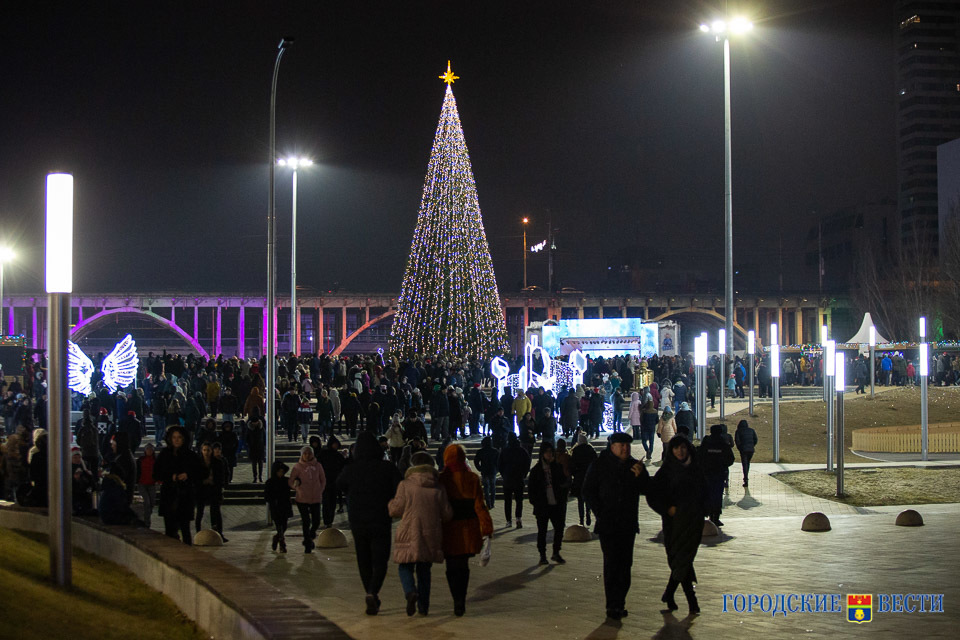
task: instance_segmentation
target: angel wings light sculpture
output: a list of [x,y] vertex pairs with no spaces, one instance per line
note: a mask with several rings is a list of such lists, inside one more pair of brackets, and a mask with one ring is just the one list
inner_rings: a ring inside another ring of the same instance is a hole
[[[134,382],[139,364],[139,358],[133,338],[128,334],[105,358],[101,367],[104,384],[112,394]],[[91,393],[91,380],[94,369],[93,363],[81,350],[76,344],[68,340],[68,387],[72,390],[84,395]]]

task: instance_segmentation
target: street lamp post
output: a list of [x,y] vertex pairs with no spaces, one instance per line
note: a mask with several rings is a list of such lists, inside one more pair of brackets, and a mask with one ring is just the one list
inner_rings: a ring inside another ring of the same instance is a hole
[[726,342],[725,338],[726,334],[725,329],[720,328],[718,338],[720,365],[719,383],[720,399],[720,420],[725,421],[725,398],[726,380]]
[[73,175],[64,173],[51,173],[46,178],[46,218],[45,275],[48,298],[48,391],[47,419],[48,425],[48,519],[51,575],[59,586],[70,586],[72,581],[72,541],[71,528],[72,506],[71,493],[72,489],[70,399],[67,374],[67,343],[71,311],[73,228]]
[[296,247],[297,233],[297,202],[298,168],[310,166],[314,163],[310,159],[301,157],[291,157],[277,160],[277,165],[283,167],[290,167],[292,171],[292,229],[291,252],[291,329],[290,350],[299,356],[301,337],[299,311],[296,292],[296,261],[297,251]]
[[527,285],[527,247],[526,234],[527,226],[529,219],[525,216],[522,220],[522,228],[523,232],[522,236],[523,248],[523,288],[526,289]]
[[780,349],[777,336],[777,326],[775,323],[771,325],[770,369],[772,398],[772,410],[773,432],[772,440],[773,452],[773,462],[779,462],[779,394],[780,362]]
[[827,457],[826,466],[828,472],[832,472],[834,468],[833,449],[834,443],[835,421],[835,407],[834,388],[836,380],[836,344],[834,340],[827,340],[824,352],[825,360],[824,364],[825,368],[825,381],[824,385],[827,393],[828,400],[826,405],[827,415]]
[[827,386],[827,379],[826,372],[828,367],[826,360],[826,345],[828,338],[828,329],[827,325],[821,325],[821,338],[820,342],[821,350],[821,367],[822,389],[823,401],[826,403],[832,401],[832,399]]
[[706,33],[713,33],[718,41],[723,37],[724,60],[724,90],[725,144],[724,148],[725,170],[725,213],[724,217],[725,259],[725,327],[728,353],[733,353],[733,285],[732,178],[731,108],[730,73],[730,50],[728,34],[732,33],[736,35],[748,32],[753,28],[753,23],[743,18],[738,17],[729,21],[717,20],[708,25],[702,23],[700,30]]
[[836,493],[837,497],[844,497],[844,491],[844,405],[845,371],[844,353],[838,351],[835,355],[836,408],[837,428],[836,448],[837,470],[837,488]]
[[748,341],[747,348],[748,352],[749,376],[749,402],[748,413],[752,418],[754,415],[754,388],[755,382],[754,378],[755,374],[755,330],[748,330]]
[[876,336],[875,326],[871,325],[869,328],[869,351],[870,365],[869,369],[870,375],[870,385],[871,399],[874,399],[875,395],[875,358]]
[[266,430],[266,466],[268,470],[272,468],[275,454],[276,422],[275,396],[276,392],[276,329],[274,312],[276,308],[276,224],[275,201],[275,168],[276,162],[275,141],[276,90],[279,67],[284,53],[293,42],[292,38],[282,38],[279,44],[272,76],[270,104],[269,139],[269,170],[267,268],[268,272],[267,285],[267,307],[266,384],[266,414],[264,418]]
[[4,266],[6,262],[12,261],[14,254],[11,248],[3,246],[5,247],[0,247],[0,336],[4,336],[3,303],[4,273]]
[[928,445],[928,385],[929,363],[929,345],[925,342],[926,334],[926,324],[925,317],[921,317],[919,322],[920,348],[919,350],[920,358],[919,366],[920,370],[921,394],[921,457],[923,461],[927,461],[929,456]]
[[696,386],[697,421],[696,436],[701,440],[703,439],[706,417],[705,402],[706,398],[705,389],[707,357],[707,334],[703,333],[695,339],[694,344],[695,382]]

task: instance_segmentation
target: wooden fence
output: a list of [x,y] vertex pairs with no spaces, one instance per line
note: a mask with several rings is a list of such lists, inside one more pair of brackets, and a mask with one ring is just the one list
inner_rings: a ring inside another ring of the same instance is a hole
[[[921,449],[921,440],[920,425],[877,427],[853,430],[853,450],[867,452],[888,452],[919,453]],[[960,452],[960,423],[941,423],[928,425],[928,450],[932,453],[951,453]]]

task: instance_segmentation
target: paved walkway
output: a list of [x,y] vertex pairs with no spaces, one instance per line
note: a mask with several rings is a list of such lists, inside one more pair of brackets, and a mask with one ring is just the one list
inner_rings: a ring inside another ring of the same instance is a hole
[[[723,535],[702,545],[697,564],[702,615],[692,619],[660,614],[659,596],[669,574],[662,546],[654,540],[661,526],[655,514],[642,505],[633,574],[635,579],[628,600],[629,617],[618,623],[605,622],[601,571],[602,559],[598,541],[564,545],[565,566],[537,567],[535,523],[527,503],[524,529],[506,529],[502,503],[494,508],[495,541],[493,559],[488,567],[473,566],[466,617],[454,618],[442,566],[435,566],[430,617],[407,618],[395,565],[391,564],[383,592],[380,616],[364,616],[363,591],[357,574],[353,547],[301,554],[296,521],[291,521],[290,554],[278,556],[269,550],[272,531],[264,527],[265,507],[227,507],[224,514],[229,542],[224,548],[208,549],[210,554],[264,579],[284,593],[305,603],[355,638],[471,638],[496,634],[504,638],[630,638],[785,637],[798,634],[872,634],[953,638],[960,619],[960,585],[953,543],[960,520],[960,505],[918,505],[927,525],[919,528],[894,527],[893,520],[902,507],[858,508],[801,494],[770,476],[770,471],[818,466],[814,465],[753,464],[749,491],[734,483],[725,499]],[[841,593],[944,593],[944,614],[875,614],[874,622],[861,626],[848,623],[843,613],[811,613],[774,617],[767,613],[722,613],[723,593]],[[829,514],[834,530],[817,534],[800,532],[801,517],[812,510]],[[576,518],[576,504],[569,504],[567,522]],[[345,515],[338,515],[337,525],[346,528]],[[738,479],[739,465],[733,466],[730,477]],[[687,612],[680,593],[681,614]]]

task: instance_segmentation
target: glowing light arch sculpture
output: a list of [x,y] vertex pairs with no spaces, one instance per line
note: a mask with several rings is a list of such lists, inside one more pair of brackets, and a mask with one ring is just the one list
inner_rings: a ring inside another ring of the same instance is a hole
[[120,307],[101,311],[77,324],[71,332],[70,339],[76,341],[81,339],[88,333],[97,327],[104,318],[123,313],[131,313],[145,316],[157,324],[174,331],[180,338],[205,358],[209,359],[209,354],[201,345],[201,344],[177,325],[169,320],[151,311],[132,307]]

